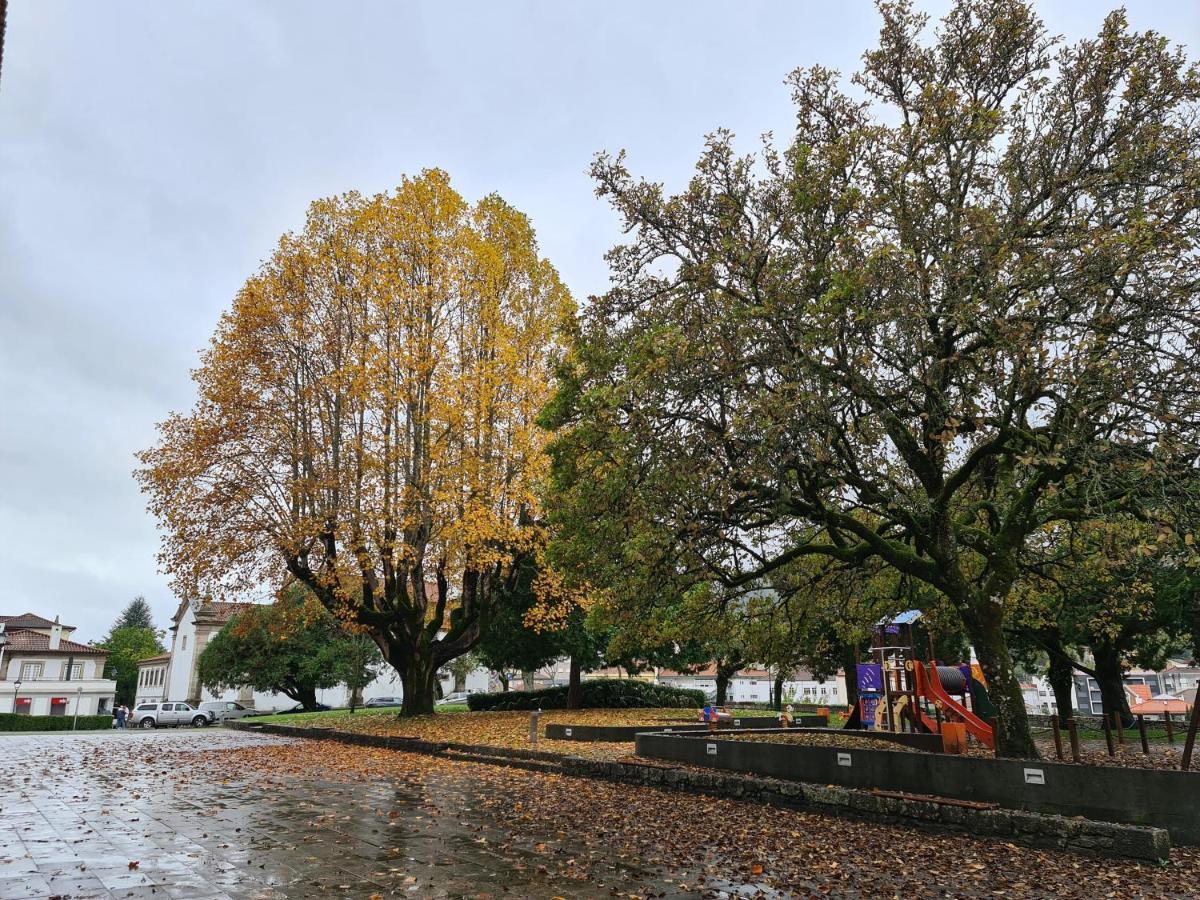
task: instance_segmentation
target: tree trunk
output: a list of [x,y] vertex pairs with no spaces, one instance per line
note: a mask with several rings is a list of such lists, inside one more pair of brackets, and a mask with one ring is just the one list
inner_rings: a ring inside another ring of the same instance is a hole
[[1096,679],[1101,693],[1103,715],[1110,717],[1115,712],[1120,714],[1123,727],[1132,727],[1134,720],[1130,710],[1123,680],[1124,672],[1119,652],[1111,645],[1103,644],[1093,644],[1092,649],[1095,660]]
[[403,689],[401,716],[428,715],[434,713],[434,704],[436,676],[436,668],[428,655],[419,654],[407,661],[401,672],[401,678]]
[[1073,669],[1070,660],[1059,645],[1049,655],[1048,678],[1054,693],[1059,721],[1064,725],[1074,714],[1074,692]]
[[735,659],[717,660],[715,665],[716,675],[716,705],[721,706],[726,704],[729,683],[743,663],[739,657]]
[[852,708],[858,702],[857,671],[856,667],[858,663],[858,648],[852,644],[844,644],[840,653],[846,688],[846,700],[847,706]]
[[986,679],[988,694],[998,710],[998,728],[994,737],[997,756],[1019,758],[1037,758],[1039,754],[1030,734],[1024,700],[1003,632],[1001,606],[987,596],[971,606],[963,618]]
[[316,688],[311,685],[299,685],[296,689],[295,697],[303,706],[305,710],[312,711],[317,709]]
[[506,672],[502,671],[497,672],[497,677],[501,685],[502,692],[508,692],[510,689],[510,681]]
[[782,693],[784,678],[782,671],[776,674],[774,681],[774,687],[773,708],[777,711],[781,711],[783,706],[783,700]]
[[535,686],[535,672],[531,670],[521,672],[523,690],[527,692],[533,691]]
[[569,680],[566,705],[568,709],[580,709],[582,705],[581,674],[581,665],[579,659],[573,654],[570,658]]
[[725,674],[718,670],[716,677],[716,698],[715,702],[717,706],[724,706],[726,703],[727,692],[730,676]]

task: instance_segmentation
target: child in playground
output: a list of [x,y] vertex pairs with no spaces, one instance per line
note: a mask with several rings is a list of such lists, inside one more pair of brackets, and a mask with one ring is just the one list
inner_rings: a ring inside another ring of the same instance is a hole
[[790,728],[793,724],[793,706],[789,703],[782,712],[781,711],[778,717],[781,728]]

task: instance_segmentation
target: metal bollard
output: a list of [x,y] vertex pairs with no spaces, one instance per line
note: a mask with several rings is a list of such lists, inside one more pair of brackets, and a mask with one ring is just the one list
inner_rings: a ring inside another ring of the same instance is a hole
[[530,723],[530,743],[532,747],[536,748],[538,741],[538,724],[540,713],[540,709],[531,712]]

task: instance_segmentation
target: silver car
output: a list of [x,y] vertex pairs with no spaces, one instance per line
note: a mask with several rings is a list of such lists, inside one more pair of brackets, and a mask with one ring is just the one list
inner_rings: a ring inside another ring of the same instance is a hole
[[212,724],[215,718],[212,712],[198,709],[185,702],[161,702],[138,704],[132,712],[132,726],[144,728],[190,725],[194,727],[202,727]]
[[256,710],[245,706],[235,701],[207,701],[200,704],[199,710],[211,714],[215,722],[221,722],[230,719],[236,719],[257,714]]

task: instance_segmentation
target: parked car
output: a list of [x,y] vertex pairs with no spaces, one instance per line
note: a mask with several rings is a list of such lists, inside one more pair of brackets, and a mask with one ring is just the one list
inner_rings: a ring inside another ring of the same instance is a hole
[[198,709],[185,702],[160,702],[139,704],[133,710],[132,725],[136,727],[148,728],[189,725],[193,727],[204,727],[214,723],[216,717],[212,712]]
[[297,704],[293,707],[285,709],[280,711],[281,714],[298,713],[316,711],[327,711],[332,710],[330,706],[324,704],[318,703],[314,710],[306,710],[302,704]]
[[234,701],[207,701],[200,704],[199,709],[207,713],[212,713],[212,717],[215,722],[220,722],[230,719],[236,719],[257,714],[257,711]]
[[367,699],[362,706],[365,708],[374,708],[397,707],[402,706],[402,698],[391,696],[384,697],[375,697]]
[[468,692],[454,692],[436,701],[435,705],[464,704],[467,702]]

